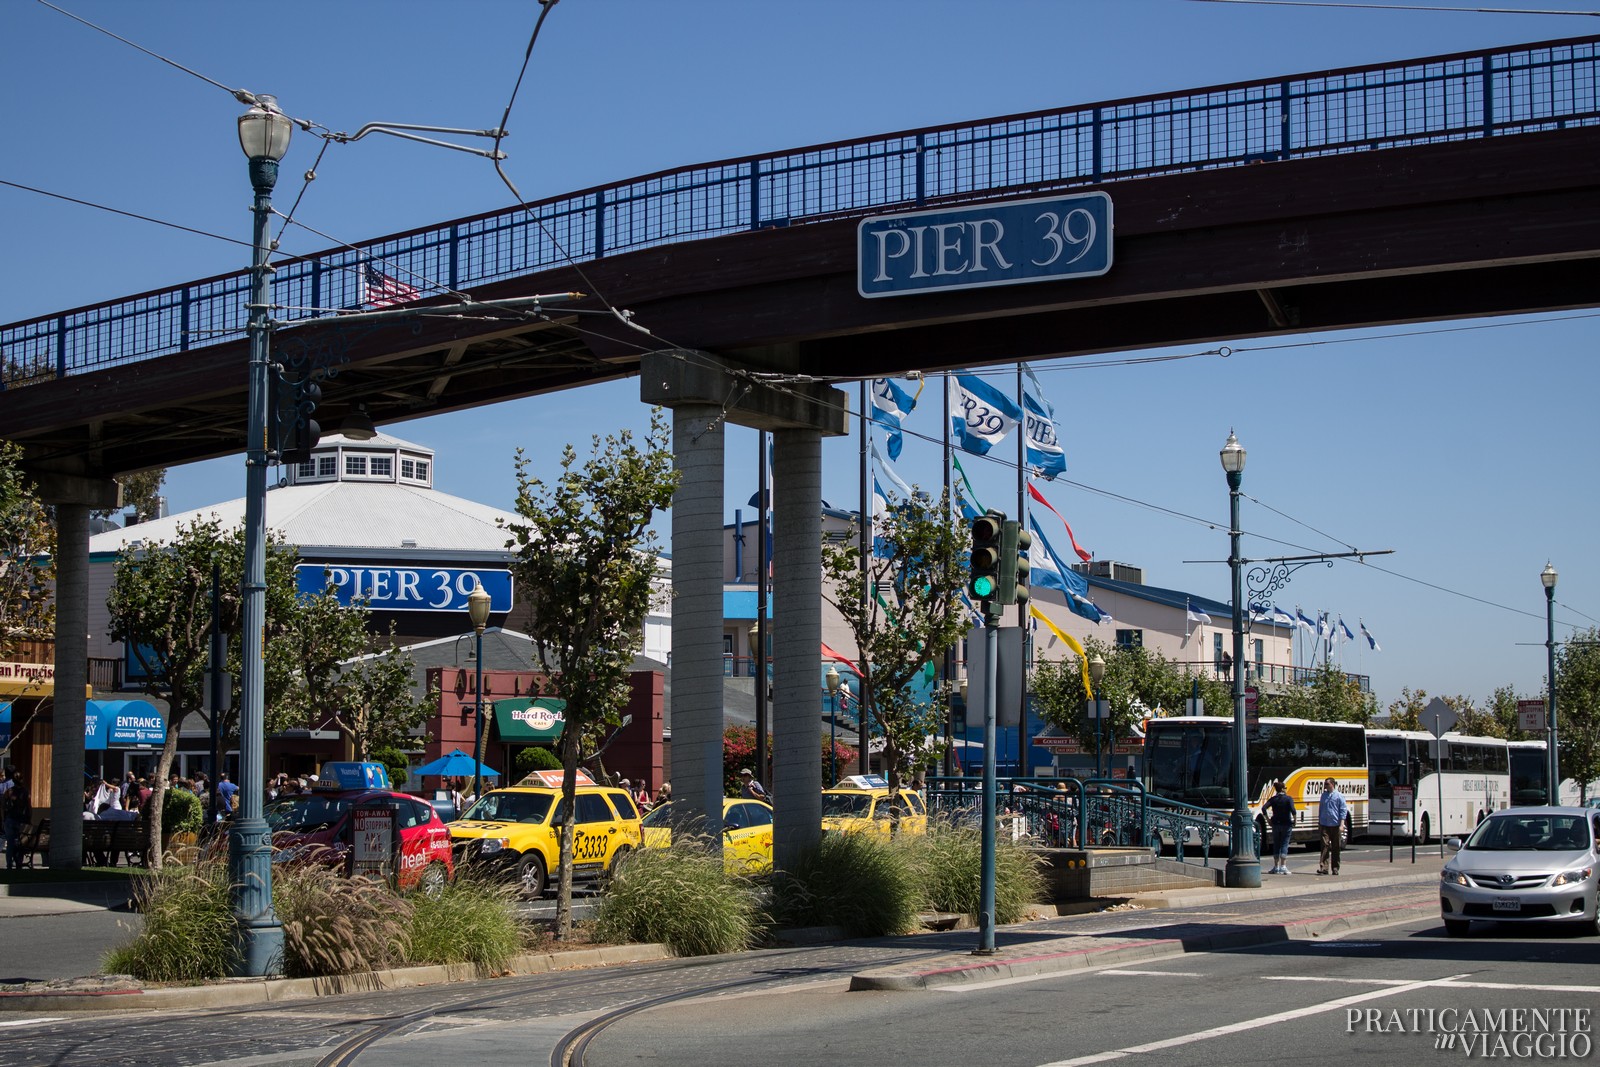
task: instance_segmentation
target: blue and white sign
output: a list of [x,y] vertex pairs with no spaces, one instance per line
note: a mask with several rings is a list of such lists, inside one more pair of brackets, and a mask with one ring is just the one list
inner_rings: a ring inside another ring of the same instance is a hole
[[321,788],[336,788],[340,790],[383,789],[391,788],[386,766],[378,762],[327,762],[322,765],[317,785]]
[[85,749],[89,751],[118,747],[148,747],[164,744],[166,737],[166,723],[163,713],[147,700],[110,701],[88,700],[85,706]]
[[491,599],[490,612],[496,614],[505,613],[512,608],[512,578],[508,569],[462,569],[343,564],[301,564],[296,567],[297,593],[304,598],[318,596],[331,582],[340,604],[346,606],[359,599],[367,599],[370,609],[380,611],[425,611],[466,612],[468,595],[481,584]]
[[12,725],[12,704],[0,702],[0,747],[10,744]]
[[1104,275],[1112,265],[1112,203],[1107,193],[1094,192],[1047,198],[869,217],[858,225],[858,292],[868,298]]

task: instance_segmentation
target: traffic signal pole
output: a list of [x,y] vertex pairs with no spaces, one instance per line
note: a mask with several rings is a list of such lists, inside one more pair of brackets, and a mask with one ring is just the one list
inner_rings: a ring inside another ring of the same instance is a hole
[[998,611],[1004,601],[1001,595],[1002,543],[1006,523],[1003,513],[991,511],[971,521],[972,543],[968,589],[971,596],[980,605],[984,623],[985,660],[987,665],[983,681],[984,748],[983,753],[980,863],[980,902],[978,918],[979,942],[974,954],[987,955],[995,953],[996,841],[997,806],[996,799],[996,717],[998,662]]

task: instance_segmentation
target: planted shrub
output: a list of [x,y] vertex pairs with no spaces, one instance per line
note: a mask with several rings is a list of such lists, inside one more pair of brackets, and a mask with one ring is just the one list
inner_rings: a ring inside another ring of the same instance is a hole
[[167,867],[134,879],[134,901],[143,915],[142,929],[132,940],[109,951],[101,962],[106,973],[129,974],[145,981],[182,982],[221,977],[231,972],[236,957],[235,942],[236,923],[230,909],[229,888],[226,863],[210,862],[186,866]]
[[326,976],[389,968],[408,961],[415,899],[398,897],[384,884],[364,878],[347,878],[332,869],[308,863],[278,865],[273,871],[273,901],[284,934],[284,972],[290,977]]
[[612,942],[660,942],[682,957],[740,951],[750,945],[759,927],[754,891],[748,881],[725,873],[722,857],[711,850],[702,838],[677,830],[670,848],[641,850],[629,856],[613,876],[610,888],[597,906],[592,928],[597,940]]
[[517,887],[508,884],[462,877],[435,896],[420,894],[408,899],[411,905],[408,961],[414,964],[470,962],[494,971],[502,970],[513,956],[521,952],[529,934],[517,915]]
[[169,836],[176,833],[199,833],[203,823],[203,806],[199,797],[184,789],[168,789],[163,802],[162,824],[163,836]]
[[[926,897],[926,905],[932,909],[976,916],[979,909],[981,886],[981,828],[942,820],[930,820],[926,835],[901,835],[894,844],[905,855],[907,863],[915,870]],[[1044,882],[1037,854],[1003,834],[997,835],[995,921],[1001,924],[1022,921],[1043,892]]]
[[773,918],[780,925],[797,927],[812,926],[839,926],[854,936],[876,936],[906,932],[916,928],[925,893],[907,851],[872,835],[826,833],[817,847],[803,855],[792,871],[780,872],[773,881]]

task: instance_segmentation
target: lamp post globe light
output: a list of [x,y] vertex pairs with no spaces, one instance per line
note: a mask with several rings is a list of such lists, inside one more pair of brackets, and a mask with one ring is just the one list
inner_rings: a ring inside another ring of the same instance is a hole
[[1096,721],[1095,777],[1101,777],[1101,753],[1102,749],[1101,736],[1102,721],[1099,714],[1100,710],[1099,703],[1101,684],[1106,667],[1103,657],[1097,652],[1090,659],[1088,664],[1091,683],[1090,710]]
[[[1246,796],[1247,762],[1244,670],[1235,668],[1231,673],[1234,721],[1233,732],[1233,810],[1230,817],[1229,854],[1225,870],[1225,885],[1231,888],[1255,888],[1261,885],[1260,861],[1255,849],[1254,828]],[[1239,516],[1241,488],[1246,452],[1231,430],[1219,456],[1230,492],[1230,551],[1233,657],[1234,665],[1244,664],[1244,620],[1240,521]]]
[[473,799],[475,803],[482,795],[482,750],[484,726],[483,721],[483,653],[482,636],[490,614],[491,597],[479,583],[467,597],[469,618],[476,634],[476,668],[475,691],[476,696]]
[[1548,561],[1540,576],[1547,600],[1547,680],[1548,689],[1546,733],[1547,749],[1547,804],[1554,806],[1559,803],[1559,753],[1558,748],[1555,650],[1553,616],[1554,594],[1558,573]]
[[242,588],[242,649],[238,812],[229,829],[230,908],[237,925],[236,976],[259,976],[281,972],[283,964],[283,933],[272,906],[270,833],[263,816],[264,780],[264,678],[263,643],[266,598],[265,525],[270,324],[269,241],[271,194],[277,179],[280,161],[288,148],[293,124],[278,108],[274,96],[261,96],[237,122],[240,145],[248,160],[253,190],[253,249],[247,329],[249,346],[247,406],[245,552]]

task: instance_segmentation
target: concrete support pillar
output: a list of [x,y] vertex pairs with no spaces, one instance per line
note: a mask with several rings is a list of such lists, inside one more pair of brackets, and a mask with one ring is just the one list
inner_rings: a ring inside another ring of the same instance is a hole
[[723,782],[724,681],[723,666],[723,542],[724,414],[719,406],[688,403],[673,408],[674,463],[681,478],[671,508],[673,589],[675,594],[672,609],[672,775],[674,810],[682,820],[703,819],[712,846],[721,849]]
[[801,854],[820,840],[822,771],[820,756],[821,532],[821,435],[815,429],[787,429],[774,432],[774,670],[773,745],[774,863],[779,870],[792,869]]
[[81,503],[56,503],[57,544],[55,606],[55,669],[52,723],[52,776],[49,801],[51,824],[48,863],[54,869],[76,869],[82,866],[82,821],[85,762],[84,742],[88,667],[88,506]]

